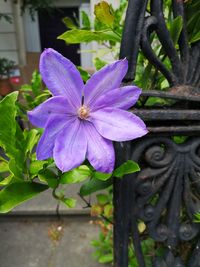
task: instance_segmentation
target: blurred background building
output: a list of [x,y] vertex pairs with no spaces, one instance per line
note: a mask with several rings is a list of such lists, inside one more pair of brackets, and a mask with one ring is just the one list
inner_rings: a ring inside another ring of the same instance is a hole
[[[65,16],[72,17],[76,16],[79,20],[80,18],[81,11],[85,11],[89,16],[93,17],[94,5],[100,1],[96,0],[61,0],[53,1],[53,7],[50,12],[44,8],[35,13],[33,21],[28,11],[22,14],[20,6],[20,1],[6,0],[0,0],[0,14],[11,16],[12,22],[7,21],[4,19],[0,19],[0,58],[4,57],[15,61],[16,65],[20,67],[21,75],[21,82],[28,82],[34,69],[38,69],[38,62],[40,54],[45,48],[52,47],[74,62],[76,65],[80,65],[85,68],[92,68],[92,54],[88,53],[79,53],[80,50],[93,49],[97,49],[97,44],[92,44],[70,45],[66,45],[64,41],[56,39],[59,35],[66,31],[66,27],[62,21]],[[113,4],[113,7],[117,7],[120,0],[107,1]]]

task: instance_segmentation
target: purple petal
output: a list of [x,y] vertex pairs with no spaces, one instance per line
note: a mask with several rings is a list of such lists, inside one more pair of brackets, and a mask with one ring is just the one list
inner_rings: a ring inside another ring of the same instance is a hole
[[53,150],[56,137],[59,132],[65,127],[67,123],[71,122],[71,120],[67,119],[65,115],[57,115],[53,116],[48,120],[44,131],[39,141],[36,152],[37,158],[39,160],[43,160],[49,158],[53,156]]
[[115,108],[105,108],[91,113],[90,121],[93,123],[99,133],[105,138],[115,141],[125,141],[134,139],[142,136],[146,134],[147,130],[145,125],[143,121],[138,117],[130,112]]
[[74,115],[76,111],[73,106],[70,105],[67,99],[62,96],[57,96],[49,99],[31,111],[28,112],[28,116],[31,123],[36,126],[39,127],[44,128],[47,121],[50,116],[58,114],[57,115],[65,114],[65,116],[73,116],[73,113]]
[[93,167],[98,171],[106,173],[110,173],[113,171],[115,159],[115,155],[113,146],[112,141],[108,140],[104,138],[99,134],[91,122],[85,122],[84,125],[85,130],[87,137],[88,143],[87,154],[87,158]]
[[142,91],[141,90],[141,89],[135,86],[125,86],[108,92],[100,97],[95,103],[95,105],[92,109],[94,110],[105,107],[112,107],[124,109],[127,109],[131,107],[135,104],[139,97]]
[[85,159],[87,147],[87,142],[86,137],[84,133],[83,123],[78,119],[69,124],[60,132],[56,138],[55,145],[53,152],[54,159],[57,166],[61,171],[65,172],[70,170],[80,165]]
[[109,91],[120,87],[120,84],[127,71],[128,67],[128,63],[126,59],[122,60],[115,61],[115,62],[104,67],[93,75],[87,82],[85,86],[84,93],[84,104],[92,106],[97,98]]
[[41,55],[40,60],[40,70],[43,80],[48,88],[54,96],[61,95],[65,96],[68,100],[70,102],[76,107],[80,106],[81,102],[83,87],[84,85],[80,74],[72,62],[61,55],[61,54],[50,48],[44,51]]

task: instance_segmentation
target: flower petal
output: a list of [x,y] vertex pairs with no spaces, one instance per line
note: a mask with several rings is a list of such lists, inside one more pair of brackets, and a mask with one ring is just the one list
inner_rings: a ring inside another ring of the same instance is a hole
[[28,112],[28,117],[32,124],[38,127],[44,128],[47,121],[51,115],[59,114],[58,115],[64,114],[67,116],[73,116],[73,113],[74,115],[76,111],[73,106],[71,106],[67,99],[62,96],[57,96],[49,99],[44,102],[31,111]]
[[90,120],[94,125],[99,133],[105,138],[115,141],[126,141],[134,139],[142,136],[146,134],[147,130],[145,125],[143,121],[138,117],[130,112],[115,108],[103,108],[103,109],[95,111],[90,114],[91,115]]
[[48,88],[54,96],[59,95],[64,95],[68,100],[70,102],[76,107],[80,106],[81,102],[83,87],[84,85],[80,74],[73,63],[69,60],[62,56],[61,54],[50,48],[47,48],[42,54],[40,58],[40,70],[43,80]]
[[94,110],[105,107],[114,107],[123,109],[127,109],[131,107],[135,104],[139,97],[142,91],[141,90],[141,89],[135,86],[125,86],[108,92],[100,97],[95,103],[95,106],[91,109]]
[[43,160],[49,158],[53,156],[53,149],[55,141],[57,135],[65,126],[72,119],[68,120],[67,119],[65,115],[52,115],[47,122],[45,129],[39,141],[36,152],[37,158],[39,160]]
[[87,142],[82,122],[78,119],[77,119],[63,129],[56,138],[55,145],[53,152],[53,156],[56,164],[59,169],[64,172],[68,171],[80,165],[85,159],[87,147]]
[[86,134],[88,142],[87,154],[86,156],[89,161],[94,168],[98,171],[106,173],[110,173],[113,171],[115,159],[115,154],[113,146],[112,141],[106,139],[101,136],[97,131],[93,124],[89,122],[84,122],[84,127]]
[[128,67],[128,63],[126,59],[122,60],[115,61],[115,62],[104,67],[93,75],[87,82],[85,86],[84,93],[84,102],[85,104],[90,106],[94,104],[95,100],[103,94],[113,89],[115,89],[119,87],[121,82],[127,71]]

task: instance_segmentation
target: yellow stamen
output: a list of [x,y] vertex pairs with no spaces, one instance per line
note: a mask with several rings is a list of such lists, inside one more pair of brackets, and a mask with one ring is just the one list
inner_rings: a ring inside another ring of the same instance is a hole
[[87,119],[89,116],[89,111],[88,107],[87,107],[84,105],[82,106],[78,109],[78,117],[81,119]]

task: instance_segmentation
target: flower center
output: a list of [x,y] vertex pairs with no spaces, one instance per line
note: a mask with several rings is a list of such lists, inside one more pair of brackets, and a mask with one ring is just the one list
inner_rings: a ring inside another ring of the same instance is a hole
[[78,110],[78,117],[81,119],[87,119],[89,116],[89,108],[86,106],[85,105],[81,106]]

